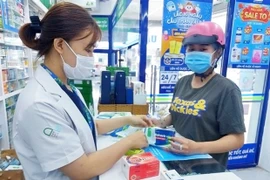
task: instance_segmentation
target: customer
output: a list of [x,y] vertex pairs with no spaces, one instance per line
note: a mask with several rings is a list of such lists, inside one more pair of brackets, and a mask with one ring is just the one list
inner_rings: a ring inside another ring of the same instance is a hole
[[214,72],[214,69],[217,65],[218,60],[221,58],[225,44],[225,36],[223,31],[220,26],[212,22],[203,22],[193,26],[188,30],[182,44],[186,47],[186,55],[185,62],[188,67],[194,74],[186,76],[180,79],[175,86],[172,103],[170,110],[170,114],[160,121],[153,120],[154,124],[163,127],[173,125],[177,132],[183,136],[182,138],[174,138],[169,150],[176,153],[185,154],[210,153],[218,162],[225,166],[227,165],[228,155],[229,151],[239,148],[243,145],[245,128],[244,122],[242,101],[240,89],[230,80]]
[[68,83],[68,79],[82,79],[89,76],[94,63],[93,52],[96,43],[101,37],[101,31],[96,23],[86,10],[81,7],[71,3],[59,3],[51,8],[40,23],[38,17],[31,17],[32,23],[23,25],[19,33],[20,37],[25,45],[34,50],[37,50],[39,55],[45,58],[44,63],[37,68],[35,76],[28,84],[21,94],[17,104],[14,120],[14,143],[16,151],[23,167],[26,180],[38,180],[97,179],[99,175],[111,168],[129,149],[146,147],[148,144],[143,132],[139,132],[121,140],[113,145],[105,149],[97,151],[97,134],[103,134],[125,125],[140,126],[147,126],[152,124],[145,116],[137,116],[118,118],[107,120],[94,121],[80,93],[75,87]]

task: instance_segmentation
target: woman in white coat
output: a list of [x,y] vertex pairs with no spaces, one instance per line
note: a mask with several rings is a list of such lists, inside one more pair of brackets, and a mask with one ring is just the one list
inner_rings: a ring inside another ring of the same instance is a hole
[[14,120],[14,133],[13,138],[16,151],[23,167],[26,180],[48,180],[89,179],[98,179],[98,176],[112,167],[129,149],[138,148],[142,148],[148,145],[146,138],[142,132],[136,133],[126,138],[103,150],[97,151],[97,134],[102,134],[125,125],[140,126],[148,126],[152,124],[145,116],[136,116],[98,121],[95,122],[90,114],[80,93],[77,89],[68,83],[68,79],[81,79],[88,76],[94,63],[93,54],[93,50],[97,41],[101,39],[101,32],[97,24],[85,9],[71,3],[59,3],[50,9],[42,20],[40,21],[38,17],[31,17],[31,23],[25,24],[20,30],[19,35],[25,45],[34,50],[38,51],[40,57],[44,56],[45,59],[43,64],[36,69],[35,76],[28,84],[21,94],[18,100]]

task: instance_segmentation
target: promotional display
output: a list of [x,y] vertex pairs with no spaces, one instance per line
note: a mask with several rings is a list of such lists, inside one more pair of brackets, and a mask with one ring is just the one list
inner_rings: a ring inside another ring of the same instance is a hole
[[[267,76],[269,65],[269,60],[270,56],[269,52],[270,46],[270,0],[235,0],[230,2],[228,12],[226,34],[226,44],[224,56],[224,61],[222,69],[222,74],[232,80],[239,79],[235,82],[241,90],[243,103],[244,107],[252,107],[251,111],[246,111],[245,116],[245,122],[247,130],[247,139],[242,148],[229,152],[228,165],[229,169],[257,166],[260,153],[261,139],[263,133],[265,117],[266,117],[265,105],[268,101],[267,89],[266,89],[269,78]],[[231,70],[228,74],[228,68],[236,68]],[[260,104],[260,108],[256,106]]]
[[179,76],[179,71],[187,71],[189,70],[185,64],[184,60],[185,58],[185,48],[183,48],[182,43],[186,31],[194,24],[199,23],[205,21],[210,21],[212,13],[212,0],[198,0],[194,1],[180,0],[164,0],[163,19],[163,27],[162,42],[161,55],[162,53],[160,68],[160,93],[172,93]]
[[[270,2],[268,5],[264,4],[259,4],[251,3],[254,1],[246,2],[239,2],[241,1],[235,3],[234,17],[231,35],[231,40],[229,60],[229,66],[233,68],[256,69],[267,69],[269,65],[269,60],[270,56],[269,52],[270,44]],[[259,2],[258,0],[253,2]]]
[[250,144],[246,144],[240,149],[229,152],[228,162],[228,166],[231,167],[235,166],[239,164],[255,164],[256,149],[256,143],[252,143]]

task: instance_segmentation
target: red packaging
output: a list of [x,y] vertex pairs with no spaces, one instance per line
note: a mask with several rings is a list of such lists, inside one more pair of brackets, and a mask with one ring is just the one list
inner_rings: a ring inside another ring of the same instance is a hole
[[123,157],[122,160],[122,170],[125,176],[128,180],[139,180],[143,179],[148,178],[159,176],[160,168],[160,163],[158,159],[154,157],[151,153],[141,153],[143,154],[139,154],[127,157],[128,156]]

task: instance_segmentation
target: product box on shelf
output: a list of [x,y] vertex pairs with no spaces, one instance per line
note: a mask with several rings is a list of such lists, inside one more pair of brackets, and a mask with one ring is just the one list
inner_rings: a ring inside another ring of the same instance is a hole
[[3,69],[2,72],[2,76],[3,82],[6,82],[8,79],[8,73],[6,69]]
[[130,156],[126,156],[122,157],[122,171],[127,179],[130,180],[134,180],[134,179],[138,180],[143,179],[155,177],[159,176],[160,168],[160,164],[159,160],[150,153],[141,153],[143,154],[138,154]]
[[142,82],[137,81],[133,81],[132,83],[131,81],[131,86],[133,90],[133,104],[139,105],[143,105],[147,103],[147,96],[145,92],[145,84]]
[[18,85],[17,81],[10,81],[12,82],[8,82],[8,92],[12,92],[18,90]]
[[5,83],[3,83],[4,90],[4,94],[8,94],[9,92],[8,90],[8,86],[7,82]]
[[0,179],[7,180],[23,180],[25,179],[23,173],[22,167],[19,161],[15,151],[14,149],[10,150],[3,150],[1,153],[1,159],[5,161],[5,164],[3,164],[6,168],[3,170],[2,170],[0,174],[1,174]]
[[7,72],[8,76],[8,80],[12,80],[16,79],[16,69],[8,69],[8,74]]

